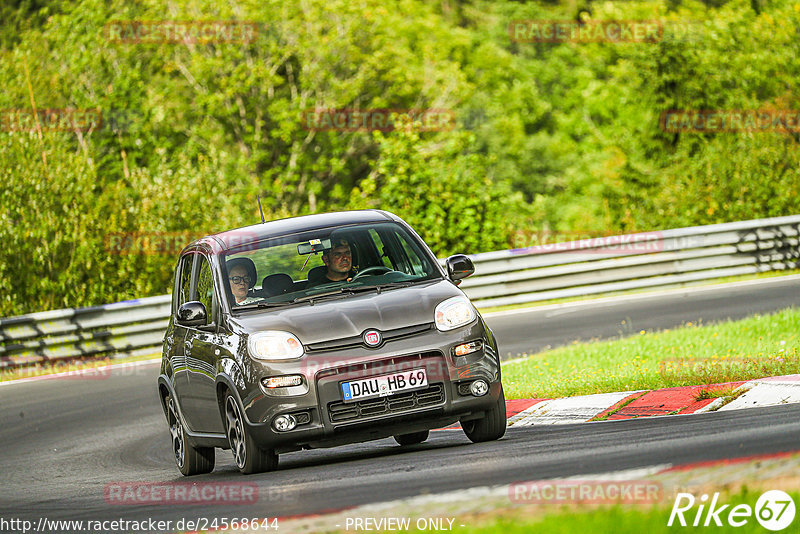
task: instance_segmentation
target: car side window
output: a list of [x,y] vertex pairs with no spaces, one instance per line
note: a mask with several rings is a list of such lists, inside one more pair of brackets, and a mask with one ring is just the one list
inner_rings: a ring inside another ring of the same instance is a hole
[[369,234],[378,253],[383,266],[394,270],[396,268],[391,261],[387,254],[386,246],[383,242],[379,234],[374,229],[370,229]]
[[191,275],[194,256],[192,255],[187,255],[182,258],[179,274],[180,277],[178,285],[178,307],[191,300],[190,297],[190,291]]
[[426,274],[422,264],[422,261],[416,251],[412,249],[407,239],[403,236],[396,232],[395,232],[402,247],[408,261],[413,271],[412,273],[407,273],[420,276]]
[[196,300],[202,303],[206,307],[207,320],[207,324],[212,323],[214,292],[213,276],[210,265],[207,259],[203,257],[200,261],[200,266],[196,288]]

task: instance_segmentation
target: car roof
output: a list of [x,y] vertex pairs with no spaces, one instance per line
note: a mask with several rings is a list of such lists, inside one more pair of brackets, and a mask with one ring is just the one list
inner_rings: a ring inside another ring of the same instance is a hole
[[199,239],[191,243],[184,248],[184,252],[198,245],[207,245],[218,253],[247,244],[254,243],[262,240],[301,232],[352,224],[375,222],[400,221],[399,217],[391,213],[381,210],[359,210],[308,215],[275,220],[212,234]]

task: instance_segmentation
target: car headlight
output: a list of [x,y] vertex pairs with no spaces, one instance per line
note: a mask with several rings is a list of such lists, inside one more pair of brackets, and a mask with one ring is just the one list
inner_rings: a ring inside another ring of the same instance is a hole
[[251,355],[255,358],[265,360],[283,360],[300,358],[305,353],[302,344],[296,336],[288,332],[280,331],[265,331],[255,333],[249,336],[248,343],[248,348]]
[[456,296],[442,302],[436,306],[434,314],[436,327],[441,331],[448,331],[468,324],[475,320],[476,313],[471,303],[466,297],[460,296]]

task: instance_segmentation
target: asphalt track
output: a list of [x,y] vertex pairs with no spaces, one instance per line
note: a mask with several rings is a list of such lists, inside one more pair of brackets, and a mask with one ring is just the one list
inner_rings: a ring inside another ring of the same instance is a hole
[[[800,450],[800,404],[686,416],[541,427],[511,428],[499,442],[472,445],[460,431],[435,431],[427,443],[402,449],[391,440],[282,455],[278,471],[243,478],[235,469],[229,451],[217,450],[217,467],[212,474],[187,479],[180,476],[171,457],[168,433],[155,393],[156,366],[125,368],[97,378],[64,378],[9,385],[0,388],[0,474],[0,518],[55,519],[172,519],[204,517],[261,517],[301,515],[425,494],[518,481],[609,472],[666,463],[676,464]],[[800,282],[792,280],[629,301],[611,305],[603,303],[491,316],[489,321],[501,340],[518,331],[511,343],[503,344],[503,350],[511,354],[521,345],[526,353],[543,343],[553,345],[577,339],[619,336],[619,322],[632,323],[631,330],[666,328],[691,320],[714,320],[782,308],[797,303]],[[175,505],[130,506],[107,503],[103,493],[108,484],[127,482],[244,482],[258,485],[258,499],[255,504]]]

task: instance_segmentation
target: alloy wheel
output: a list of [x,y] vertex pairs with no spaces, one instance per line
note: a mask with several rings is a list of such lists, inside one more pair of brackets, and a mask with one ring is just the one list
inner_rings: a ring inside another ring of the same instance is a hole
[[226,403],[227,434],[230,445],[237,466],[240,470],[245,466],[246,458],[246,449],[244,427],[240,409],[232,396],[228,396]]
[[179,468],[183,468],[185,461],[185,447],[183,427],[175,406],[173,399],[170,396],[168,405],[169,419],[169,428],[171,436],[174,456],[177,464]]

